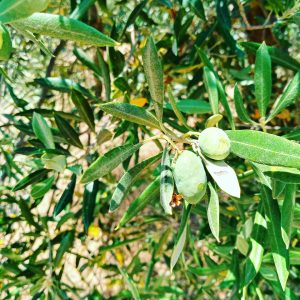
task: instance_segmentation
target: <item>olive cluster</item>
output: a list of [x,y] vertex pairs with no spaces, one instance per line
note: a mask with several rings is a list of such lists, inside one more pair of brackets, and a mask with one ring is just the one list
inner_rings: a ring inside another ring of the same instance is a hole
[[[207,179],[206,173],[200,156],[189,150],[185,150],[180,153],[175,163],[173,170],[173,174],[177,190],[188,203],[195,204],[201,200],[206,193]],[[199,136],[198,142],[201,153],[208,158],[215,160],[223,160],[230,154],[230,141],[227,135],[223,130],[214,127],[210,127],[201,132]]]

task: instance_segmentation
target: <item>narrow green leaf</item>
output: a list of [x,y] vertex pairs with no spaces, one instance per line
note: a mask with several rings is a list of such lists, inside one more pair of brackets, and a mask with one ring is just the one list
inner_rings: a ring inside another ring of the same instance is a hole
[[141,299],[140,296],[138,289],[134,282],[129,276],[127,272],[122,268],[118,266],[118,268],[126,283],[129,289],[134,300],[139,300]]
[[265,117],[268,105],[270,100],[271,94],[272,85],[271,68],[271,61],[266,44],[262,43],[256,53],[255,70],[254,80],[255,86],[255,95],[258,106],[259,111],[261,116]]
[[218,114],[219,112],[219,95],[217,85],[216,83],[217,81],[216,77],[215,77],[213,72],[206,66],[204,68],[204,82],[207,93],[208,91],[208,96],[211,107],[213,114]]
[[76,131],[75,131],[67,121],[58,115],[55,115],[55,121],[60,132],[65,139],[68,143],[77,147],[83,149],[83,146]]
[[229,270],[230,265],[222,263],[224,264],[217,265],[213,267],[194,267],[190,266],[188,267],[188,271],[198,276],[205,276],[216,275],[227,270]]
[[278,276],[282,289],[285,290],[287,281],[289,274],[289,254],[285,246],[284,240],[282,239],[281,230],[281,220],[278,202],[273,199],[272,196],[271,190],[263,185],[261,187],[262,199],[266,216],[268,234],[273,258]]
[[84,172],[81,179],[81,183],[87,183],[98,179],[108,174],[120,164],[129,157],[140,148],[142,144],[138,144],[134,145],[129,144],[129,145],[120,146],[113,149],[108,152],[102,156],[92,163],[90,167]]
[[40,225],[34,220],[34,216],[31,212],[29,207],[26,201],[22,199],[21,199],[17,202],[21,212],[21,213],[24,218],[28,224],[34,226],[37,230],[41,230],[42,229]]
[[235,130],[235,125],[231,110],[231,109],[228,102],[224,88],[220,80],[220,79],[217,80],[217,84],[219,95],[219,99],[222,105],[223,106],[226,113],[227,118],[229,122],[231,129]]
[[74,90],[77,91],[86,97],[93,100],[98,101],[98,98],[92,94],[89,90],[69,79],[62,78],[58,77],[48,77],[44,78],[35,78],[34,82],[44,87],[46,87],[50,89],[61,91],[61,92],[72,93]]
[[190,0],[189,3],[189,4],[191,8],[198,17],[204,21],[206,21],[205,13],[203,5],[201,0]]
[[27,30],[34,33],[45,35],[55,38],[66,40],[71,40],[83,44],[100,47],[107,46],[115,46],[119,44],[109,37],[103,34],[94,28],[80,21],[63,16],[59,15],[50,14],[44,13],[36,13],[31,16],[25,19],[20,20],[11,24],[22,28],[23,30]]
[[[183,99],[185,100],[180,100],[175,102],[178,109],[181,112],[189,114],[199,114],[210,113],[212,110],[210,104],[206,101],[198,99],[199,100],[187,99]],[[173,106],[171,104],[167,103],[165,105],[167,109],[173,110]]]
[[120,221],[117,227],[116,226],[116,230],[122,227],[126,224],[136,216],[153,200],[159,197],[160,177],[158,177],[151,183],[146,188],[146,189],[142,192],[140,196],[135,199],[130,205]]
[[25,110],[21,112],[15,114],[15,116],[27,116],[31,117],[33,114],[35,112],[43,116],[44,117],[49,117],[49,118],[54,116],[54,114],[56,114],[64,118],[65,119],[79,121],[82,119],[80,117],[72,113],[68,113],[61,111],[52,110],[44,109],[28,109],[30,110]]
[[190,130],[190,128],[187,124],[186,120],[182,114],[179,108],[178,107],[174,97],[172,93],[171,87],[169,85],[167,89],[168,95],[168,97],[173,110],[176,116],[181,123],[189,130]]
[[38,199],[43,197],[51,188],[55,178],[53,177],[55,176],[52,176],[48,178],[47,179],[32,186],[31,195],[34,199]]
[[161,163],[161,167],[160,188],[160,202],[166,214],[172,214],[172,208],[170,204],[171,203],[174,189],[174,181],[171,166],[171,161],[170,159],[168,145],[166,146],[164,150]]
[[102,76],[101,71],[98,65],[86,54],[83,50],[79,48],[75,48],[73,51],[74,54],[81,63],[86,66],[90,69],[94,71],[96,75]]
[[286,87],[283,93],[279,99],[275,102],[270,113],[270,116],[268,117],[266,122],[267,122],[273,118],[278,114],[286,107],[290,105],[295,102],[300,95],[300,72],[298,72]]
[[300,145],[281,137],[270,134],[252,130],[235,130],[233,131],[226,131],[231,141],[231,152],[245,159],[264,164],[276,166],[282,166],[300,168]]
[[282,237],[287,249],[289,249],[290,243],[290,239],[291,231],[293,223],[294,215],[295,203],[296,189],[296,185],[292,184],[288,184],[285,189],[283,205],[282,204],[281,217],[281,227]]
[[147,126],[155,128],[160,128],[158,120],[149,112],[145,109],[141,107],[134,105],[123,103],[110,102],[110,103],[101,104],[100,107],[103,111],[112,115],[118,118],[132,122],[140,125]]
[[74,191],[76,184],[76,175],[74,174],[72,174],[71,179],[69,183],[63,193],[56,205],[55,204],[53,215],[56,216],[69,204],[72,203]]
[[120,241],[118,240],[109,245],[100,246],[99,249],[99,253],[104,253],[113,249],[119,248],[123,246],[125,246],[129,244],[138,240],[144,239],[145,237],[145,235],[143,233],[142,235],[138,235],[138,236],[131,239],[125,239]]
[[264,242],[266,234],[267,225],[263,215],[263,207],[262,202],[259,205],[258,209],[255,214],[254,221],[253,229],[250,241],[251,245],[251,249],[245,263],[244,280],[244,285],[246,286],[250,284],[255,277],[258,272],[259,272],[263,257],[264,249]]
[[148,1],[149,0],[143,0],[145,1],[141,1],[138,5],[137,4],[130,14],[127,20],[121,35],[122,37],[126,31],[126,30],[130,25],[134,24],[134,23],[136,19],[140,14],[146,5]]
[[287,184],[283,182],[278,180],[272,179],[272,197],[275,199],[282,199],[282,197],[284,193],[286,185]]
[[105,97],[106,101],[110,101],[111,99],[111,86],[110,75],[108,65],[104,60],[104,59],[101,52],[97,49],[97,57],[103,80],[103,82],[105,89]]
[[208,222],[212,233],[217,240],[219,242],[220,242],[219,237],[219,198],[217,193],[210,182],[208,184],[210,191],[210,197],[207,209],[207,212]]
[[85,188],[83,198],[83,204],[82,208],[83,214],[83,222],[85,231],[87,232],[89,227],[93,220],[94,216],[94,210],[96,202],[96,199],[97,193],[99,189],[99,182],[97,181],[93,181],[95,182],[91,182],[85,186]]
[[146,168],[156,162],[157,160],[161,158],[161,153],[158,154],[143,161],[136,165],[125,173],[124,174],[118,183],[116,188],[113,194],[111,199],[109,211],[112,212],[116,210],[120,205],[127,195],[130,190],[131,187],[134,183],[139,177],[141,172]]
[[83,18],[83,17],[87,12],[92,5],[97,1],[95,0],[83,0],[85,1],[81,1],[72,12],[70,16],[70,18],[75,19],[79,19]]
[[28,186],[38,182],[42,181],[49,171],[50,170],[44,169],[40,169],[28,175],[22,179],[17,183],[13,189],[13,191],[17,191],[23,189]]
[[35,112],[33,114],[32,123],[32,127],[35,134],[38,139],[43,143],[46,148],[51,149],[55,149],[55,145],[53,140],[53,136],[50,128],[48,124],[44,118],[43,117],[43,116]]
[[70,231],[68,232],[67,232],[61,242],[56,254],[54,261],[54,266],[55,268],[58,267],[62,259],[64,254],[72,247],[74,239],[74,231]]
[[174,266],[175,266],[184,247],[186,239],[187,231],[187,227],[190,213],[192,205],[191,204],[187,204],[185,203],[183,212],[180,225],[176,239],[175,245],[172,254],[170,264],[171,273],[173,270]]
[[82,95],[81,93],[75,91],[71,93],[71,97],[72,101],[76,107],[78,111],[79,114],[83,120],[89,127],[93,132],[95,129],[94,118],[93,111],[88,102]]
[[[271,57],[273,63],[277,64],[281,66],[292,70],[296,72],[300,70],[300,63],[289,55],[287,51],[286,52],[282,50],[275,47],[267,46],[268,51]],[[253,53],[255,53],[260,46],[260,44],[259,43],[251,42],[241,42],[240,44],[245,48]]]
[[47,0],[34,0],[36,1],[28,0],[3,0],[1,1],[0,2],[0,22],[5,23],[9,23],[17,20],[20,19],[28,17],[34,13],[37,12],[45,10],[47,8],[49,1]]
[[163,112],[164,92],[163,69],[160,59],[158,56],[157,50],[154,41],[150,35],[147,40],[146,44],[142,52],[142,56],[144,68],[145,73],[149,88],[152,100],[154,101],[154,106],[157,118],[161,124],[162,121]]
[[291,168],[274,166],[263,165],[259,164],[260,169],[268,176],[279,181],[286,183],[296,184],[300,184],[300,172],[299,170],[295,168]]
[[234,101],[237,114],[240,120],[246,123],[254,123],[254,121],[252,121],[245,107],[244,106],[242,97],[238,88],[237,84],[236,83],[234,90]]
[[[12,50],[13,50],[12,45],[12,43],[9,32],[8,31],[5,26],[0,24],[0,61],[3,60],[7,60],[10,58]],[[3,69],[1,73],[6,77],[5,74],[6,74],[4,70]],[[1,6],[1,1],[0,4]]]

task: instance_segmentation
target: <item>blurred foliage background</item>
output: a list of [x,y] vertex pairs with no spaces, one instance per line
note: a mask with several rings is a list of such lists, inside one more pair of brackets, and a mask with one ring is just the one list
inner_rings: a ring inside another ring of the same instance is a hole
[[[73,192],[72,181],[96,158],[116,145],[136,143],[156,133],[146,128],[114,118],[100,110],[98,103],[115,100],[148,108],[152,106],[141,61],[141,50],[150,33],[154,39],[163,64],[165,86],[169,85],[178,101],[178,105],[195,131],[203,129],[206,119],[212,114],[203,82],[203,62],[199,53],[205,53],[222,81],[237,128],[251,128],[255,125],[242,124],[237,117],[233,101],[233,87],[238,82],[248,112],[256,122],[261,118],[256,107],[253,86],[255,51],[264,40],[271,48],[273,87],[273,103],[288,81],[300,68],[299,42],[300,4],[298,0],[232,1],[184,0],[180,1],[160,0],[138,1],[82,0],[89,4],[81,20],[119,42],[120,46],[97,48],[37,35],[34,42],[9,26],[14,50],[9,60],[1,63],[0,94],[1,111],[0,120],[0,195],[1,199],[0,208],[0,273],[1,299],[241,299],[241,270],[249,249],[249,240],[259,200],[259,190],[249,164],[233,156],[228,160],[238,173],[243,195],[239,200],[220,193],[220,243],[216,242],[209,229],[206,213],[206,200],[193,207],[188,232],[188,238],[183,255],[171,274],[169,267],[170,259],[180,221],[182,205],[176,207],[171,217],[165,215],[156,196],[121,229],[114,230],[129,205],[160,172],[160,165],[156,164],[144,171],[117,212],[109,213],[109,202],[118,181],[127,168],[161,151],[161,144],[149,143],[109,175],[94,184],[85,186],[77,181]],[[300,254],[299,245],[300,205],[296,204],[291,243],[291,268],[287,291],[282,291],[269,255],[265,255],[260,272],[244,293],[243,299],[299,299]],[[33,134],[31,123],[33,111],[42,114],[53,128],[53,134],[61,154],[67,157],[67,168],[62,172],[52,172],[38,175],[38,179],[25,189],[15,192],[11,190],[19,180],[44,166],[42,146]],[[287,134],[299,126],[299,102],[284,110],[267,125],[271,132],[281,135]],[[71,98],[74,89],[89,100],[95,120],[95,131],[82,121]],[[53,111],[66,113],[59,116],[72,127],[80,139],[79,148],[71,142],[67,144],[57,129],[53,115]],[[81,1],[51,1],[46,12],[68,16],[75,12]],[[164,122],[180,133],[186,131],[175,116],[167,100],[164,112]],[[57,206],[65,190],[65,201],[61,212]],[[300,140],[299,130],[293,133],[293,139]],[[228,127],[227,120],[222,120],[223,127]]]

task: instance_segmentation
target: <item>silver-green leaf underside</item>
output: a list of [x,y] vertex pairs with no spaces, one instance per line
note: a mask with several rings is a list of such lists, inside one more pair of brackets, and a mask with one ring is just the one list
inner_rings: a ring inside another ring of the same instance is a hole
[[219,243],[219,199],[218,195],[216,191],[210,182],[208,184],[210,191],[210,197],[207,209],[207,212],[208,222],[212,233]]

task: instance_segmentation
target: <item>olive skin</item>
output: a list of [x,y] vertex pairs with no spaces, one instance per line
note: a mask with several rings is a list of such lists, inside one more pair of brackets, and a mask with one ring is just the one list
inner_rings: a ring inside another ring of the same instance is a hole
[[207,180],[206,174],[203,166],[201,158],[191,151],[185,150],[178,157],[173,170],[173,174],[178,193],[182,195],[185,200],[191,204],[196,204],[202,199],[206,192]]
[[230,153],[230,140],[225,131],[215,127],[210,127],[201,132],[198,140],[201,151],[205,156],[214,160],[224,160]]
[[0,25],[0,61],[3,60],[8,60],[10,57],[12,50],[12,44],[11,39],[9,33],[4,25]]

